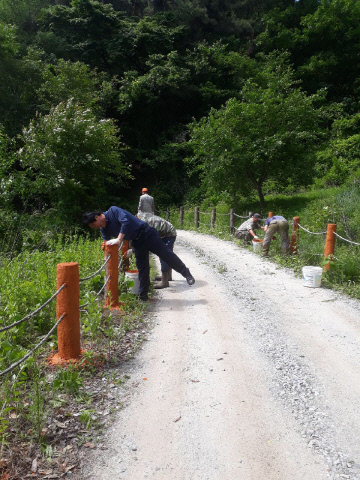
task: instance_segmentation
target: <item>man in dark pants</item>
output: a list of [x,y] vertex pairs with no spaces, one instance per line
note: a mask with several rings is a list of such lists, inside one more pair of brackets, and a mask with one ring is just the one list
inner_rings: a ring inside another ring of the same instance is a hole
[[[158,216],[148,213],[138,212],[137,217],[156,229],[159,233],[163,243],[173,252],[177,234],[176,230],[172,224],[164,219]],[[162,281],[154,285],[154,289],[160,289],[169,287],[169,280],[172,280],[172,272],[171,268],[164,260],[160,258],[161,270],[161,278],[154,278]]]
[[89,212],[84,215],[84,223],[92,228],[100,228],[103,238],[109,245],[119,244],[124,240],[131,240],[135,255],[137,267],[139,272],[140,294],[140,299],[147,300],[150,283],[149,251],[156,254],[172,268],[184,277],[189,285],[193,285],[195,281],[189,270],[176,254],[166,247],[156,229],[150,226],[127,211],[115,206],[111,206],[107,212]]

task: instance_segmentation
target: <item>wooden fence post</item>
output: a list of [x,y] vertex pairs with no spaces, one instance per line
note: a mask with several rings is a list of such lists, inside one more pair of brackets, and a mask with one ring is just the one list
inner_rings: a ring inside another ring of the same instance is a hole
[[182,207],[184,206],[180,207],[180,226],[183,226],[184,214],[184,207]]
[[65,312],[66,314],[64,318],[57,327],[58,345],[58,355],[61,360],[78,359],[81,353],[80,343],[79,300],[80,295],[79,278],[79,266],[77,262],[71,262],[67,263],[62,263],[57,265],[57,290],[64,284],[67,286],[57,295],[56,316],[58,320]]
[[199,228],[199,208],[197,207],[195,207],[194,219],[195,223],[195,228]]
[[105,273],[106,279],[110,278],[105,289],[105,307],[112,309],[120,308],[121,303],[119,303],[118,290],[118,275],[119,253],[119,248],[117,244],[113,245],[106,245],[106,242],[103,243],[104,255],[105,259],[110,254],[110,259],[106,265],[105,269]]
[[234,224],[235,224],[234,219],[234,210],[232,207],[230,210],[230,233],[233,233],[234,231],[234,227],[235,229]]
[[299,226],[300,222],[300,218],[298,215],[297,217],[293,217],[293,226],[291,239],[290,248],[290,254],[298,254],[299,244],[299,230],[300,232]]
[[211,228],[214,228],[216,219],[216,208],[213,208],[211,212]]
[[[327,233],[325,243],[324,253],[324,257],[325,259],[329,257],[330,257],[329,261],[330,260],[332,255],[334,255],[335,247],[335,241],[336,239],[334,234],[336,231],[336,224],[328,224],[327,227]],[[327,271],[330,267],[330,263],[327,263],[324,268]]]
[[274,216],[273,212],[269,212],[268,214],[268,218],[270,218]]
[[169,221],[170,221],[170,211],[169,206],[166,211],[166,220]]

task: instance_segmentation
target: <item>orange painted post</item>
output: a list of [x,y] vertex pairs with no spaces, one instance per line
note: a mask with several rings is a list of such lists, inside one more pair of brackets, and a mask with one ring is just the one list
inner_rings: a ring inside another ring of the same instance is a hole
[[125,240],[123,240],[123,244],[122,245],[121,250],[123,261],[122,265],[125,267],[124,270],[125,271],[129,271],[129,260],[125,255],[127,251],[129,248],[129,241]]
[[104,251],[104,255],[105,259],[110,254],[110,259],[106,266],[105,272],[106,279],[109,278],[108,282],[105,289],[105,307],[110,307],[110,309],[119,308],[121,304],[119,303],[118,292],[118,273],[119,253],[119,248],[117,244],[113,245],[107,245],[103,245]]
[[57,298],[56,315],[58,320],[65,312],[67,314],[57,327],[58,345],[58,356],[63,360],[78,359],[81,353],[80,342],[79,302],[80,291],[79,284],[79,266],[77,262],[71,262],[67,263],[62,263],[57,265],[57,290],[64,284],[67,286],[58,294]]
[[300,218],[299,216],[297,217],[293,217],[293,226],[291,239],[290,248],[290,254],[298,254],[299,244],[299,230],[300,232],[299,226],[300,222]]
[[[334,255],[335,247],[335,239],[336,239],[334,234],[336,231],[336,224],[328,224],[327,227],[327,233],[325,242],[324,255],[324,259],[329,258],[329,260],[332,260],[331,256]],[[327,263],[324,268],[326,270],[330,268],[330,263]]]
[[268,214],[268,218],[270,218],[274,216],[273,212],[269,212]]

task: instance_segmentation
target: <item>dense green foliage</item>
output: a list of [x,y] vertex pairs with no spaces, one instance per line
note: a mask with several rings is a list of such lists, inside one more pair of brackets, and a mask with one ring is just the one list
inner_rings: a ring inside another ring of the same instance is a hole
[[[159,206],[226,195],[235,203],[256,193],[263,206],[265,194],[312,185],[341,185],[349,180],[357,182],[359,165],[358,146],[359,85],[360,7],[356,0],[251,1],[247,0],[155,0],[45,0],[9,2],[2,0],[0,4],[0,123],[2,127],[0,141],[1,207],[12,214],[54,209],[61,224],[79,224],[81,210],[107,207],[114,202],[134,211],[141,186],[149,186]],[[85,124],[78,124],[75,112],[85,112],[93,130],[92,138],[87,138]]]

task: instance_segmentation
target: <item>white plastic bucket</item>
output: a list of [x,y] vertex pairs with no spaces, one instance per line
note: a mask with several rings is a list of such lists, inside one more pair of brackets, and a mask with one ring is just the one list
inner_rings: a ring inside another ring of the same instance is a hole
[[309,266],[304,266],[302,269],[302,275],[303,285],[307,287],[321,287],[322,269],[321,267]]
[[131,270],[125,272],[125,277],[126,277],[134,282],[134,285],[130,287],[129,288],[129,292],[134,294],[138,294],[139,292],[139,285],[138,270]]
[[260,253],[261,252],[261,248],[262,242],[260,241],[254,241],[253,239],[252,243],[253,247],[253,251],[257,253]]

